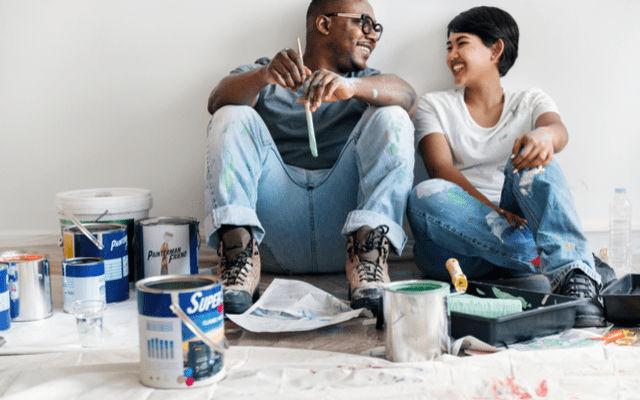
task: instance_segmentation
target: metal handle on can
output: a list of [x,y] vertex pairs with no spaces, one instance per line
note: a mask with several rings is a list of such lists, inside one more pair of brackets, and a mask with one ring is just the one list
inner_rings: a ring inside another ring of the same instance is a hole
[[59,212],[71,220],[76,227],[100,250],[104,249],[103,245],[95,238],[87,228],[71,213],[66,211],[61,208],[58,208]]
[[225,337],[220,344],[214,342],[205,335],[202,331],[186,314],[181,308],[179,304],[179,300],[178,293],[173,292],[175,293],[171,293],[171,305],[169,306],[172,312],[178,316],[191,332],[208,346],[212,349],[219,353],[225,353],[229,346]]

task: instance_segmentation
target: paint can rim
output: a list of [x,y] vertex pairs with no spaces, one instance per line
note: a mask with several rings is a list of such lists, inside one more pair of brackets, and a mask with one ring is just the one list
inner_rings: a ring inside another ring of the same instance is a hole
[[192,217],[172,216],[160,216],[156,217],[152,217],[141,219],[136,221],[135,223],[145,227],[149,226],[153,226],[165,224],[172,225],[185,224],[198,223],[197,219]]
[[[146,293],[160,294],[181,293],[189,293],[198,290],[205,290],[213,288],[221,284],[217,277],[206,275],[163,275],[161,276],[155,276],[143,279],[136,283],[136,290]],[[174,284],[186,283],[191,282],[196,283],[199,281],[203,283],[201,285],[193,286],[189,286],[182,288],[178,288],[162,287],[163,285],[170,286]]]

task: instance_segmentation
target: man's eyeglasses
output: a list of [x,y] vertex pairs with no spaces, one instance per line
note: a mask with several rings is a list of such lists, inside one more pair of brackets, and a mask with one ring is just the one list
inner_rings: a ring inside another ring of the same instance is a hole
[[376,23],[370,16],[366,14],[346,13],[331,13],[327,14],[323,14],[327,17],[335,16],[342,17],[359,20],[362,32],[366,35],[370,34],[372,31],[376,33],[376,40],[380,39],[383,31],[383,27],[380,23]]

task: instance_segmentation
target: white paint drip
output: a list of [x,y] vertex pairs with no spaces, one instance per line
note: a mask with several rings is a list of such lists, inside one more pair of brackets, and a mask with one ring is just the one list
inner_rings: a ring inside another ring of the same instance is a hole
[[434,179],[421,183],[416,188],[418,198],[428,197],[444,191],[452,187],[453,185],[445,180],[439,179]]
[[544,172],[545,170],[541,165],[536,168],[531,168],[523,172],[522,173],[519,183],[520,191],[523,195],[527,196],[531,194],[533,184],[535,176]]
[[505,230],[510,226],[507,220],[495,211],[493,211],[488,214],[485,217],[487,223],[491,229],[493,235],[497,237],[503,243],[502,235]]

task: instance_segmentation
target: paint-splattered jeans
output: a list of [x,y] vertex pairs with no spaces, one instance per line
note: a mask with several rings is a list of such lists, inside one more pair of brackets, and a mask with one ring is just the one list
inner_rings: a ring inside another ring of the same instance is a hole
[[505,178],[499,207],[524,217],[529,223],[521,229],[511,227],[506,219],[455,184],[441,179],[432,179],[422,182],[413,189],[408,202],[408,217],[415,239],[414,253],[417,265],[428,278],[449,280],[444,264],[449,257],[458,258],[466,275],[473,279],[495,272],[496,267],[505,268],[509,276],[518,277],[541,273],[546,275],[554,289],[561,284],[567,273],[574,269],[580,269],[599,284],[601,279],[594,267],[594,262],[581,228],[567,183],[555,159],[541,171],[535,168],[525,170],[514,174],[512,163],[508,162],[504,172]]
[[344,271],[346,257],[345,236],[366,225],[376,227],[383,224],[389,226],[388,238],[396,251],[400,253],[407,239],[402,227],[406,204],[413,182],[414,149],[413,144],[413,126],[407,113],[401,108],[396,106],[367,109],[352,132],[339,157],[331,169],[307,170],[285,164],[264,122],[253,108],[246,106],[227,106],[216,111],[209,125],[207,147],[205,202],[206,212],[205,227],[208,245],[217,248],[220,236],[215,232],[223,225],[249,226],[260,245],[263,268],[269,271],[291,273],[333,272]]

